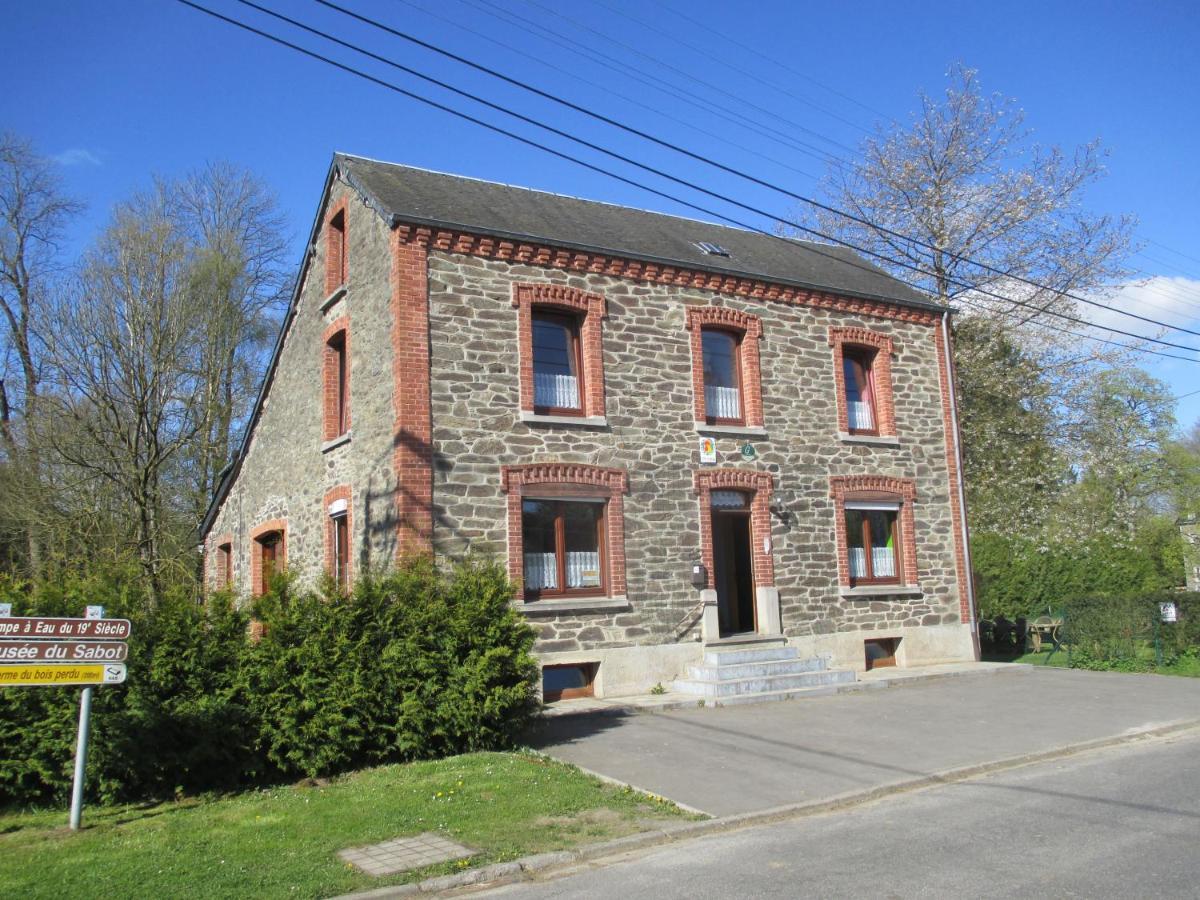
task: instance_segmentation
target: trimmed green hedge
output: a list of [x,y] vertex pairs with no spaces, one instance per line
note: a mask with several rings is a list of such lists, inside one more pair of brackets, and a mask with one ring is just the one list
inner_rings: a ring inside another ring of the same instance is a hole
[[[320,776],[379,762],[431,757],[511,745],[536,709],[536,664],[530,654],[535,634],[508,602],[513,590],[501,568],[470,561],[443,575],[426,562],[412,562],[388,577],[363,577],[350,598],[332,592],[295,592],[283,578],[254,607],[266,630],[259,642],[247,640],[248,612],[236,609],[228,596],[216,595],[201,608],[181,588],[147,607],[135,577],[127,573],[87,579],[67,579],[34,592],[12,581],[0,581],[0,601],[13,602],[15,615],[80,615],[85,604],[102,603],[110,616],[133,621],[127,684],[95,691],[88,794],[105,801],[157,798],[244,786],[300,776]],[[3,688],[0,699],[0,805],[62,802],[69,792],[78,709],[78,688]]]

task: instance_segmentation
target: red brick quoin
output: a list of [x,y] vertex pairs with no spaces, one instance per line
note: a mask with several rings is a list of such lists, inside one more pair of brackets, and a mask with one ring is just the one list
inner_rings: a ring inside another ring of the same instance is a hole
[[396,480],[397,556],[432,553],[433,513],[432,430],[428,279],[428,230],[401,226],[395,230],[391,276],[392,288],[393,407],[396,415],[393,460]]
[[523,585],[524,552],[523,547],[522,498],[527,487],[553,485],[559,488],[563,495],[608,500],[605,513],[606,581],[609,596],[624,596],[626,592],[623,495],[628,492],[628,477],[624,470],[571,463],[537,463],[501,467],[501,490],[507,495],[508,543],[508,559],[509,577],[517,585]]
[[764,422],[761,386],[759,341],[762,335],[761,320],[759,316],[724,307],[705,306],[687,308],[686,327],[690,333],[694,411],[695,421],[704,423],[706,416],[703,365],[702,332],[705,328],[724,330],[739,335],[739,364],[745,424],[750,427],[762,427]]
[[[349,320],[347,316],[341,316],[327,327],[322,336],[323,440],[329,441],[350,430],[350,343]],[[339,422],[338,409],[338,353],[331,344],[340,339],[342,344],[345,370],[344,401],[346,405],[343,428]]]
[[828,341],[833,350],[833,357],[838,423],[838,431],[843,434],[849,432],[849,423],[843,360],[844,347],[857,347],[874,349],[875,353],[872,367],[875,410],[878,417],[877,429],[880,436],[893,436],[897,435],[892,385],[892,368],[893,342],[892,337],[863,328],[851,327],[830,327]]
[[605,416],[602,322],[607,313],[603,296],[563,286],[546,284],[515,284],[513,290],[512,306],[518,309],[518,326],[520,389],[520,410],[532,413],[534,408],[533,352],[532,343],[532,312],[534,307],[545,308],[580,316],[580,339],[585,397],[581,398],[584,416],[601,417]]
[[918,585],[918,575],[913,505],[917,499],[914,480],[872,475],[832,476],[830,480],[830,496],[834,501],[839,583],[843,588],[851,585],[845,518],[845,504],[847,500],[894,502],[899,505],[899,518],[901,565],[901,585],[911,587]]
[[702,560],[707,572],[708,588],[715,588],[711,492],[715,490],[740,490],[751,494],[751,540],[753,548],[753,566],[755,587],[774,587],[773,552],[764,549],[763,542],[771,537],[770,506],[773,484],[771,473],[745,469],[713,469],[694,472],[694,488],[699,497],[701,545]]

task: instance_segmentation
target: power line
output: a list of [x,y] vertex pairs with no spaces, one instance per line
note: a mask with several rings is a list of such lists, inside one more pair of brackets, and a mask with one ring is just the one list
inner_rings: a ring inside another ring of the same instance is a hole
[[[1200,332],[1106,305],[1098,301],[1045,285],[1030,279],[937,247],[925,241],[899,232],[744,172],[585,107],[378,21],[345,8],[330,0],[315,0],[320,4],[377,29],[448,58],[547,100],[734,176],[900,240],[947,256],[995,275],[1025,284],[1029,286],[1150,324],[1200,337]],[[788,223],[831,241],[830,236],[794,223]],[[262,11],[271,12],[247,0],[238,0]],[[1197,349],[1176,344],[1166,344],[1190,350]],[[1148,339],[1140,335],[1130,335],[1139,339]],[[662,177],[671,177],[656,171]]]
[[[181,4],[429,106],[662,198],[778,240],[789,239],[637,181],[386,81],[188,0],[178,0]],[[778,220],[776,216],[628,158],[453,87],[328,35],[329,40],[404,70],[482,104],[689,188],[771,220]],[[1000,300],[1079,324],[1144,341],[1196,352],[1194,348],[1087,322],[1065,314],[1045,310],[1020,300],[992,293],[957,280],[958,285]],[[924,275],[928,274],[917,267],[900,261],[889,260],[881,255],[835,238],[829,238],[861,253],[876,257]],[[239,1],[318,35],[324,33],[246,0]],[[808,251],[875,273],[877,269],[836,257],[810,245]],[[1121,344],[1128,350],[1193,362],[1200,360]],[[797,223],[792,223],[799,229],[828,238],[820,233]],[[914,286],[897,277],[898,282]]]

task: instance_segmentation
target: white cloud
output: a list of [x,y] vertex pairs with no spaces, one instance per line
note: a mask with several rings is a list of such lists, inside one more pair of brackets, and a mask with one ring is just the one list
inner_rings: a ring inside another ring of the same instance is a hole
[[1149,278],[1122,284],[1101,301],[1115,310],[1105,310],[1090,306],[1080,308],[1082,315],[1099,326],[1109,326],[1144,335],[1157,336],[1164,332],[1180,336],[1180,332],[1172,331],[1119,314],[1116,310],[1125,311],[1174,326],[1188,327],[1196,331],[1200,320],[1200,280],[1183,277],[1154,276]]
[[102,161],[98,156],[86,148],[70,148],[52,157],[55,162],[63,166],[74,166],[79,165],[102,166]]

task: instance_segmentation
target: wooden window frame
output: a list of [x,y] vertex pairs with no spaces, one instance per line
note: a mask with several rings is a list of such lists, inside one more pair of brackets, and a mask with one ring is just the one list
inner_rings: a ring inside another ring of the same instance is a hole
[[[828,342],[832,350],[837,422],[837,429],[840,434],[848,436],[872,436],[898,438],[892,374],[895,347],[892,336],[860,327],[829,327]],[[861,356],[869,354],[868,380],[874,429],[851,429],[849,425],[849,408],[844,368],[846,356]]]
[[704,366],[703,351],[703,342],[705,333],[728,335],[733,341],[733,359],[734,373],[738,394],[739,416],[732,418],[709,415],[707,400],[707,383],[704,384],[705,391],[702,400],[704,407],[704,423],[710,425],[746,426],[746,392],[742,361],[745,332],[731,328],[713,325],[701,327],[701,374],[703,379]]
[[[842,356],[843,362],[843,398],[847,411],[847,433],[855,435],[872,436],[880,436],[880,409],[877,397],[875,362],[880,351],[876,348],[854,345],[848,345],[843,348]],[[849,389],[845,381],[844,370],[847,361],[862,371],[866,395],[865,399],[871,411],[873,427],[868,429],[856,428],[849,425]]]
[[534,413],[541,415],[575,416],[580,417],[587,415],[587,379],[585,374],[582,334],[584,325],[583,316],[576,312],[542,304],[532,306],[530,316],[531,342],[533,330],[538,320],[554,321],[566,326],[569,343],[568,353],[574,359],[577,382],[578,407],[539,406],[536,402],[536,361],[533,357],[531,344],[531,361],[534,377]]
[[[253,547],[253,590],[256,595],[263,595],[269,588],[270,576],[275,574],[286,570],[287,549],[286,536],[286,525],[279,521],[273,521],[258,527],[252,535]],[[270,548],[271,571],[269,576],[267,570],[268,548]]]
[[897,503],[894,509],[882,509],[870,510],[856,507],[848,503],[843,513],[847,535],[847,545],[849,549],[849,538],[850,524],[847,517],[852,513],[867,513],[873,511],[886,512],[890,514],[890,534],[896,575],[887,577],[874,577],[873,546],[869,515],[862,515],[861,536],[867,573],[866,577],[855,577],[851,572],[850,579],[850,587],[891,584],[902,584],[903,562],[900,521],[900,505]]
[[345,591],[349,589],[349,518],[348,511],[344,511],[331,517],[331,527],[333,550],[331,559],[333,567],[332,577],[340,590]]
[[[896,667],[897,663],[896,656],[900,642],[900,638],[892,637],[884,637],[882,638],[869,638],[864,640],[864,653],[865,671],[871,671],[878,668]],[[870,644],[875,644],[888,651],[888,655],[878,659],[873,659],[867,649]]]
[[[689,333],[692,362],[692,383],[694,403],[694,420],[697,428],[712,427],[761,428],[765,425],[761,377],[760,348],[763,332],[760,316],[721,306],[689,306],[686,311],[686,328]],[[705,390],[703,356],[703,333],[708,330],[729,332],[737,338],[736,362],[741,417],[737,420],[709,417]]]
[[330,441],[341,437],[351,430],[351,341],[349,319],[343,314],[326,327],[322,336],[323,358],[322,366],[323,440]]
[[900,579],[889,583],[904,587],[916,587],[919,583],[915,520],[916,489],[914,479],[877,475],[830,476],[830,493],[834,516],[833,524],[837,555],[838,583],[841,588],[850,589],[863,582],[858,578],[852,585],[850,574],[846,513],[846,507],[860,503],[896,505],[897,509],[897,537],[895,543],[899,556],[897,569]]
[[[507,497],[508,565],[510,579],[514,585],[524,586],[523,498],[548,499],[566,498],[605,503],[601,534],[606,558],[602,561],[602,581],[608,597],[624,597],[626,590],[624,519],[624,496],[628,491],[628,476],[624,470],[574,463],[545,462],[501,467],[501,490]],[[523,588],[518,588],[517,596],[523,599],[525,595]]]
[[[567,599],[603,597],[608,596],[608,558],[606,542],[608,510],[608,498],[548,496],[535,490],[522,496],[522,530],[524,525],[524,500],[555,504],[555,536],[556,578],[559,588],[555,590],[531,590],[527,586],[524,590],[526,602],[536,602],[543,599]],[[567,588],[566,555],[566,535],[564,505],[573,502],[600,507],[600,514],[596,523],[598,542],[600,582],[599,587]]]
[[[517,310],[519,409],[522,416],[559,415],[599,421],[604,419],[606,410],[603,352],[603,320],[607,314],[604,296],[560,285],[519,283],[513,285],[512,307]],[[574,316],[576,320],[577,371],[580,382],[580,409],[535,408],[535,390],[533,366],[533,333],[532,320],[535,313]]]
[[[593,662],[567,663],[546,665],[542,667],[543,693],[543,702],[547,703],[570,699],[574,699],[594,696],[595,680],[598,664]],[[575,668],[586,672],[586,684],[582,687],[547,692],[544,688],[544,673],[546,669],[563,669],[565,668]]]

